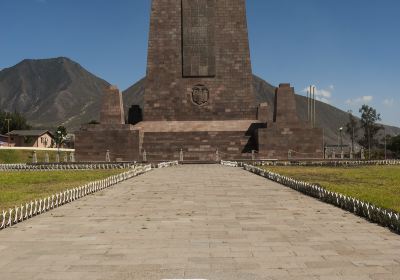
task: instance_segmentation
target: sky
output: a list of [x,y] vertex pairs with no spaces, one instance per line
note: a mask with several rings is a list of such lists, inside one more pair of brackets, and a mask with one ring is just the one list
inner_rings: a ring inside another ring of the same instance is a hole
[[[290,82],[299,94],[306,94],[304,89],[311,85],[316,85],[318,99],[346,111],[351,110],[356,114],[361,105],[366,104],[374,107],[381,115],[384,123],[400,126],[400,85],[400,1],[396,0],[247,0],[247,14],[251,55],[253,72],[273,85]],[[124,90],[144,76],[146,71],[147,45],[151,0],[0,0],[0,69],[12,66],[26,58],[35,59],[64,56],[73,59],[91,72]]]

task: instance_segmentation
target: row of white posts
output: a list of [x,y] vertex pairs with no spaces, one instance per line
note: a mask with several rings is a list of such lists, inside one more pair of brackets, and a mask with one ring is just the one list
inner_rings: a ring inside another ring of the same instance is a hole
[[[63,162],[75,162],[75,155],[72,151],[68,156],[68,154],[64,154]],[[32,163],[35,164],[39,163],[38,162],[38,159],[36,151],[33,151],[32,159]],[[44,163],[49,163],[50,161],[49,154],[47,153],[45,153]],[[59,163],[60,161],[60,157],[59,153],[56,153],[56,157],[55,162]]]

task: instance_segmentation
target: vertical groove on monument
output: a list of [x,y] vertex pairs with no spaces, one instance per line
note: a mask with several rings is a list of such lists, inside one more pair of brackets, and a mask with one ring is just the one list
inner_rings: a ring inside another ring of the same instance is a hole
[[177,121],[220,120],[256,120],[256,102],[252,87],[252,76],[248,38],[245,4],[244,0],[219,1],[215,0],[152,0],[152,6],[148,52],[147,76],[144,99],[144,121]]

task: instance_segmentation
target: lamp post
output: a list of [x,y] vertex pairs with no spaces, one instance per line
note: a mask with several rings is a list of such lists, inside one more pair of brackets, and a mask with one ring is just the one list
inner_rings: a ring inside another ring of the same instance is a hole
[[387,158],[387,139],[386,130],[384,126],[384,155],[386,161]]
[[354,153],[354,141],[355,137],[354,132],[355,134],[354,127],[353,125],[352,130],[352,146],[351,150],[352,148],[352,153]]
[[339,128],[340,134],[340,140],[341,152],[343,152],[343,136],[342,138],[343,127],[341,127]]
[[60,130],[57,130],[57,148],[58,148],[57,152],[59,161],[60,161],[60,149],[62,133]]
[[8,145],[10,148],[10,123],[11,119],[10,118],[6,118],[5,121],[7,121],[8,127]]

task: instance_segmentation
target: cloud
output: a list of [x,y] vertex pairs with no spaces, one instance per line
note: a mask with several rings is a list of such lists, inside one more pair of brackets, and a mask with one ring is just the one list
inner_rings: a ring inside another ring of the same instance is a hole
[[362,96],[357,98],[351,99],[347,99],[345,103],[349,105],[358,105],[367,104],[373,101],[373,96]]
[[382,103],[384,106],[389,107],[393,107],[394,103],[395,103],[394,99],[384,99]]
[[[331,103],[332,93],[334,91],[334,87],[335,86],[331,85],[326,89],[321,89],[314,85],[312,86],[315,87],[315,91],[316,99],[322,102],[330,104]],[[309,91],[309,88],[306,88],[301,91],[305,94]]]

